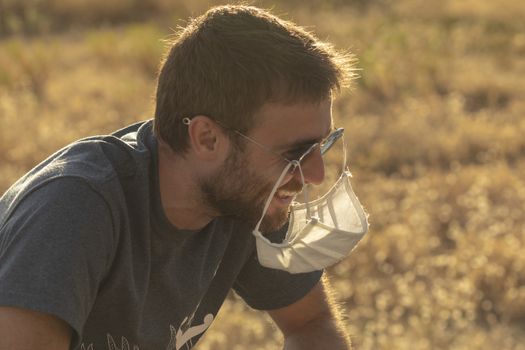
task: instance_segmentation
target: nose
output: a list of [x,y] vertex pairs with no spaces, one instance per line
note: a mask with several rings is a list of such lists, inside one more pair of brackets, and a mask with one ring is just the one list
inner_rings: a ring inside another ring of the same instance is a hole
[[[320,149],[317,148],[307,157],[301,162],[301,166],[304,178],[305,184],[310,184],[317,185],[321,184],[325,176],[325,172],[324,161],[321,155]],[[296,171],[296,176],[300,176],[299,171]]]

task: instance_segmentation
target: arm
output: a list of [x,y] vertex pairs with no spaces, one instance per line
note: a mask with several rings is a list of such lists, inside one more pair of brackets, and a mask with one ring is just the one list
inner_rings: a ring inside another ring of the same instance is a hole
[[21,350],[29,350],[33,349],[48,350],[65,350],[69,349],[72,331],[70,327],[63,321],[56,317],[42,313],[19,308],[9,307],[0,307],[0,349]]
[[21,201],[0,228],[0,349],[63,349],[70,349],[70,339],[77,343],[83,328],[96,297],[99,286],[108,268],[113,245],[112,217],[103,200],[84,182],[71,178],[65,178],[52,181],[32,192]]
[[320,350],[324,349],[343,350],[347,350],[351,349],[351,345],[349,337],[342,324],[341,315],[331,297],[327,281],[324,277],[306,296],[295,303],[283,308],[269,311],[269,314],[283,333],[285,339],[284,350],[291,350],[299,349],[303,350]]

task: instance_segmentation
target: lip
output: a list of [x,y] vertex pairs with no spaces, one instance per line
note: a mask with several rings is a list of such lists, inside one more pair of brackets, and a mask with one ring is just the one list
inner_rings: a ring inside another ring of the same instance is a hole
[[276,194],[275,194],[272,200],[272,202],[276,203],[280,206],[289,206],[293,200],[295,196],[280,196]]

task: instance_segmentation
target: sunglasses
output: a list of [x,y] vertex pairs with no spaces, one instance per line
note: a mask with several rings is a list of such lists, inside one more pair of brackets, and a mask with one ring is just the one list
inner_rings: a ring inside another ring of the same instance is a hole
[[[300,150],[298,156],[294,157],[286,157],[273,150],[269,147],[244,134],[233,128],[227,126],[218,121],[213,121],[225,129],[229,130],[240,136],[259,147],[265,151],[283,159],[286,163],[291,164],[289,171],[290,174],[294,173],[296,168],[311,154],[319,148],[321,155],[326,154],[332,147],[344,134],[344,128],[338,128],[328,135],[326,138],[319,142],[307,146],[305,150]],[[184,124],[189,125],[191,121],[191,119],[187,117],[182,120]]]

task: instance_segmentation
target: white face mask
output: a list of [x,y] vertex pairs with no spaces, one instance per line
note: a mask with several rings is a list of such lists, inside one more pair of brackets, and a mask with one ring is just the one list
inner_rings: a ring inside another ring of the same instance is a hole
[[[368,230],[367,216],[353,191],[349,180],[351,176],[350,172],[345,171],[330,190],[322,197],[314,201],[301,204],[293,203],[291,207],[288,227],[286,235],[282,243],[272,243],[258,230],[271,201],[285,175],[292,164],[287,165],[273,189],[267,201],[261,218],[253,231],[256,238],[257,253],[260,264],[266,267],[283,270],[293,273],[304,273],[322,269],[337,263],[348,255]],[[299,168],[303,182],[303,191],[307,191],[304,185],[304,180],[300,164],[296,164]]]

